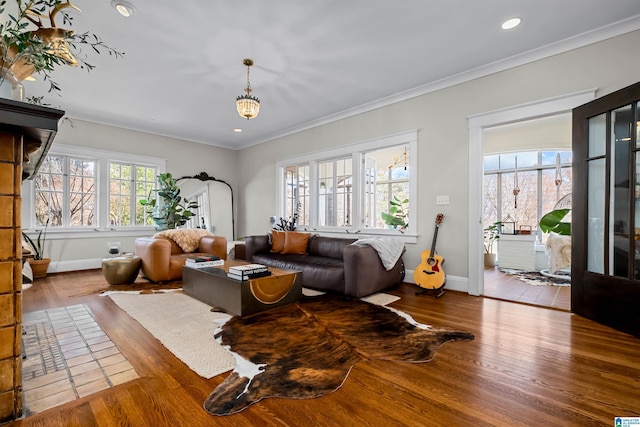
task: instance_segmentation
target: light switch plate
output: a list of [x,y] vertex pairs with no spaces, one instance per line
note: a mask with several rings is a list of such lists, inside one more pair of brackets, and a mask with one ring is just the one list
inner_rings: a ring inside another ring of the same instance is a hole
[[440,195],[436,197],[436,204],[439,205],[447,205],[450,203],[448,195]]

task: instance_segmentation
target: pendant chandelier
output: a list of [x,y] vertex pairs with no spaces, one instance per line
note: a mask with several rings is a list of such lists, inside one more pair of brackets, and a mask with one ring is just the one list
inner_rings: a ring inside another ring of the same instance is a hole
[[248,120],[257,117],[260,107],[260,100],[251,94],[252,90],[250,85],[250,81],[249,77],[250,73],[250,67],[255,63],[250,59],[244,59],[243,63],[247,68],[247,86],[244,90],[246,93],[237,97],[236,102],[237,111],[240,116]]

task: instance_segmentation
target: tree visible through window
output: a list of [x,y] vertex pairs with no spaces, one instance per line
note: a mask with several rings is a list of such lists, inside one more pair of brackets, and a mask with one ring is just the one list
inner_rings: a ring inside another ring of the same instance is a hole
[[47,156],[34,180],[35,196],[35,210],[36,226],[42,226],[49,220],[50,227],[82,227],[95,226],[96,216],[96,161],[92,159],[82,159],[65,156]]
[[[42,227],[49,219],[49,226],[62,232],[66,229],[86,229],[82,231],[117,231],[116,228],[141,227],[147,229],[155,226],[154,222],[145,211],[139,200],[147,198],[150,193],[154,197],[155,181],[159,173],[164,172],[165,160],[159,158],[99,150],[82,147],[59,144],[45,158],[33,180],[26,181],[23,186],[23,196],[25,200],[32,199],[33,203],[23,203],[23,228],[27,230]],[[67,236],[71,238],[82,235],[74,233]]]
[[517,231],[521,226],[530,227],[533,232],[538,232],[538,223],[541,216],[552,210],[555,204],[564,196],[571,192],[572,180],[572,156],[570,151],[529,151],[525,152],[494,154],[484,156],[484,186],[483,191],[484,227],[508,217],[515,219]]
[[113,226],[146,225],[153,225],[154,221],[139,202],[142,199],[146,199],[149,195],[154,196],[155,181],[157,173],[157,168],[153,166],[147,166],[123,163],[110,162],[109,176],[109,224]]

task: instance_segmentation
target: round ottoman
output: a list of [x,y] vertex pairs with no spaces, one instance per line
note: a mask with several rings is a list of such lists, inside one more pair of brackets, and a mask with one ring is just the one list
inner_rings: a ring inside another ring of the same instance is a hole
[[141,265],[141,259],[136,256],[131,257],[121,257],[107,258],[102,261],[102,272],[107,282],[111,285],[131,284],[137,279]]

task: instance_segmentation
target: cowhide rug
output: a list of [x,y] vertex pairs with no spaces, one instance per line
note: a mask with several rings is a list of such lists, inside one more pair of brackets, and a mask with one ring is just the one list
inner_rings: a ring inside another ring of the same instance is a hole
[[271,397],[286,397],[299,399],[319,397],[334,391],[345,381],[352,367],[358,362],[376,359],[412,362],[426,362],[431,360],[440,346],[447,341],[474,340],[472,333],[422,325],[403,312],[357,300],[328,295],[314,297],[304,297],[300,302],[278,308],[244,319],[236,317],[231,319],[216,332],[216,339],[223,345],[228,346],[236,358],[237,366],[221,385],[217,387],[204,403],[205,410],[215,415],[233,414],[264,398]]

